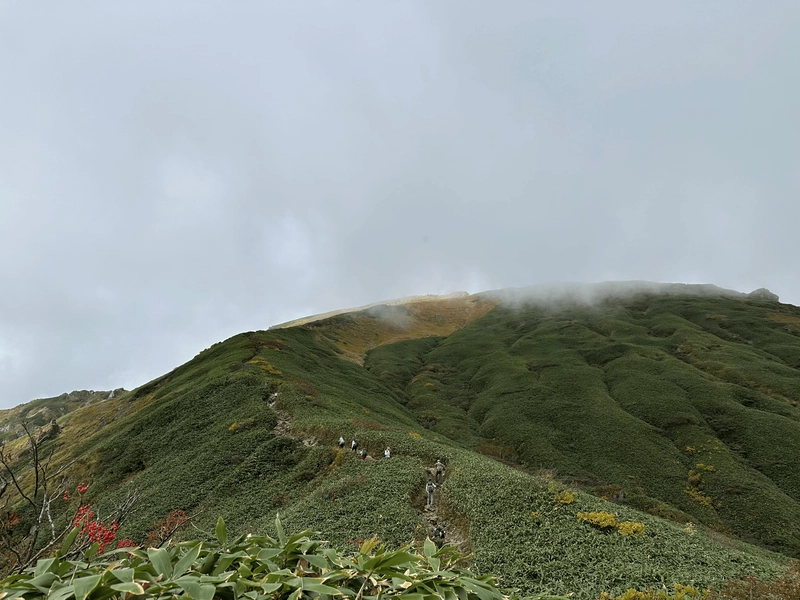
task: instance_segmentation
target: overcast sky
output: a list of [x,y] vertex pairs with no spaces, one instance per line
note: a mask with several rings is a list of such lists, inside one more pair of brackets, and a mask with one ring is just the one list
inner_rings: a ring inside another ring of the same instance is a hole
[[345,2],[0,2],[0,408],[76,389],[133,388],[177,366],[218,340],[306,315],[408,295],[483,290],[558,281],[646,280],[713,284],[742,291],[766,286],[787,302],[800,305],[797,229],[800,217],[800,1],[555,2],[377,1]]

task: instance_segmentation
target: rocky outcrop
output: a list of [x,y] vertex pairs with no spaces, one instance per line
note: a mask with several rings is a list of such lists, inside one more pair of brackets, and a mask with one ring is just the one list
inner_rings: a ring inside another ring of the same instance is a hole
[[771,301],[779,302],[779,296],[773,293],[766,288],[759,288],[748,294],[748,298]]

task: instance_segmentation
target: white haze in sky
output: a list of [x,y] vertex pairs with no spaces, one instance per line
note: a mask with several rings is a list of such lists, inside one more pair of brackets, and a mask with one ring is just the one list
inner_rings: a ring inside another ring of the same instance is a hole
[[800,214],[800,4],[795,0],[764,2],[470,2],[452,0],[387,2],[0,2],[0,408],[76,389],[133,388],[167,371],[223,338],[307,315],[406,295],[495,289],[559,281],[641,280],[704,283],[744,291],[767,286],[785,302],[800,304],[796,229]]

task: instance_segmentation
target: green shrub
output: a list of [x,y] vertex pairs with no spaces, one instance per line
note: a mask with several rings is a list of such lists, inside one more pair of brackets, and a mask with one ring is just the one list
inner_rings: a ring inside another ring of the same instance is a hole
[[171,548],[124,548],[96,556],[96,546],[86,553],[86,561],[63,559],[78,532],[76,527],[56,557],[41,560],[32,568],[2,580],[0,598],[51,598],[85,600],[89,598],[120,598],[134,596],[142,599],[181,596],[202,600],[237,598],[298,600],[302,598],[343,599],[353,597],[366,599],[399,597],[474,600],[505,600],[510,594],[498,589],[492,575],[476,575],[458,566],[459,554],[452,548],[437,549],[433,542],[426,540],[420,554],[407,547],[388,552],[375,538],[365,541],[355,556],[347,556],[308,537],[308,532],[286,536],[278,519],[275,524],[278,537],[244,535],[229,543],[226,525],[221,516],[216,523],[216,540],[183,542]]

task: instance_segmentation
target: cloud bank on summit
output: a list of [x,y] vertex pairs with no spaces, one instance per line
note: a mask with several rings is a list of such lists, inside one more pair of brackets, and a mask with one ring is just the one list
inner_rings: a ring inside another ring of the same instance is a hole
[[796,2],[703,4],[682,2],[656,7],[623,2],[538,6],[514,0],[491,10],[480,3],[437,2],[237,5],[216,2],[120,5],[81,2],[58,6],[4,3],[0,8],[0,67],[6,92],[0,99],[0,408],[75,389],[133,388],[183,362],[217,340],[307,315],[416,294],[482,291],[556,281],[645,280],[712,284],[745,292],[766,286],[786,302],[800,304],[795,237],[800,156],[799,45],[800,6]]

